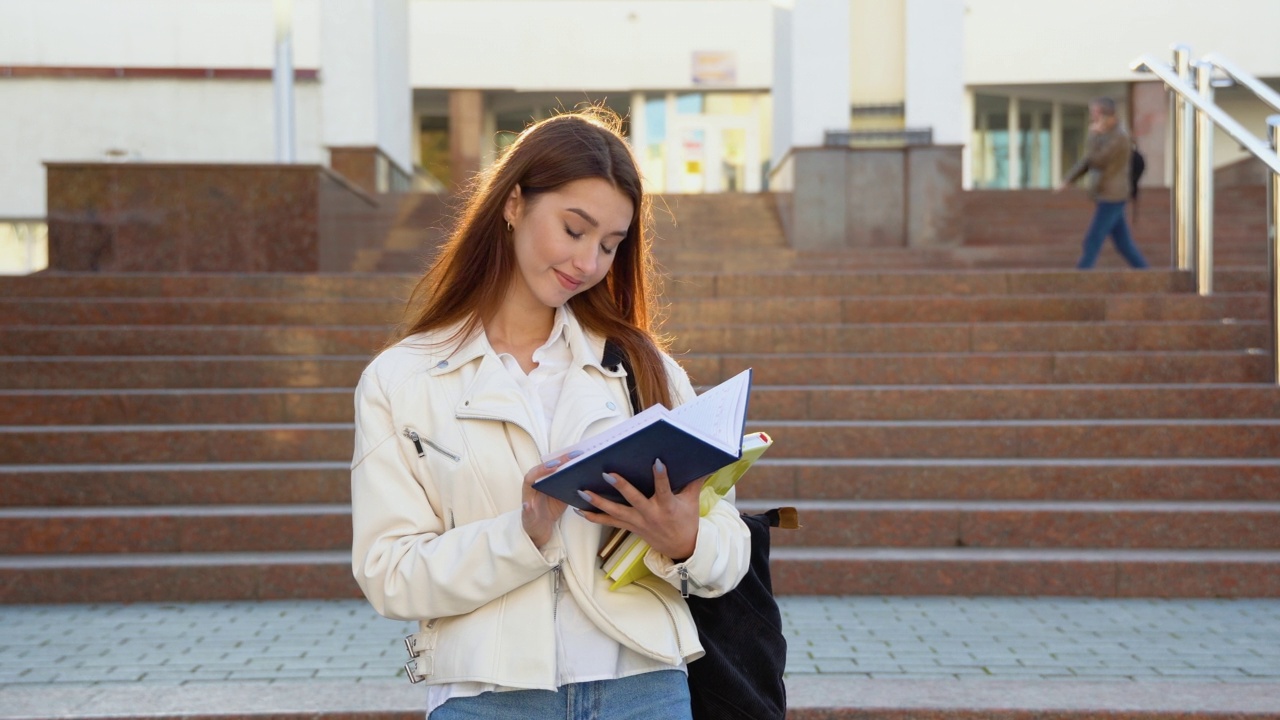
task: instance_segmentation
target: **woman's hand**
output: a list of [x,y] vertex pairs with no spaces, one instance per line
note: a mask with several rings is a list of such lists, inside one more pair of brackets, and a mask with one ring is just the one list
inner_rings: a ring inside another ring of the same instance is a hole
[[562,456],[530,469],[525,476],[522,491],[522,526],[536,547],[542,548],[550,539],[554,525],[568,505],[552,497],[533,488],[533,483],[549,475],[565,462],[580,453]]
[[656,551],[678,562],[685,560],[692,555],[696,545],[699,516],[699,498],[705,477],[690,483],[677,494],[672,492],[666,467],[659,460],[654,463],[654,496],[647,498],[625,479],[615,474],[606,474],[605,478],[620,492],[630,505],[612,502],[594,493],[582,492],[583,497],[602,513],[579,513],[593,523],[627,529],[642,538]]

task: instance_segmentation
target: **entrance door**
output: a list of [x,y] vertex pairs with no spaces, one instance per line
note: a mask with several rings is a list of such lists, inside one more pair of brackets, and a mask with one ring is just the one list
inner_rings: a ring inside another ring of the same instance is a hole
[[759,192],[762,187],[759,126],[755,118],[735,115],[676,115],[670,119],[667,150],[670,160],[667,164],[666,191],[671,192]]

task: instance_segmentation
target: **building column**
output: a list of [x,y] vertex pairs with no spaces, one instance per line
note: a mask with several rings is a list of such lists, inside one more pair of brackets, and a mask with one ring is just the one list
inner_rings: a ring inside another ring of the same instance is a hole
[[1141,186],[1168,186],[1171,178],[1166,178],[1166,160],[1169,142],[1169,102],[1166,90],[1161,82],[1135,82],[1130,85],[1129,104],[1131,123],[1130,133],[1142,153],[1146,162],[1146,170],[1140,181]]
[[363,152],[369,156],[367,164],[375,164],[376,156],[381,156],[395,166],[402,182],[414,169],[412,150],[413,114],[408,63],[408,0],[321,0],[321,91],[323,142],[326,147],[343,149],[345,155]]
[[794,148],[822,146],[826,130],[847,130],[850,124],[850,7],[849,0],[794,0],[790,7],[774,6],[774,62],[772,167],[777,167],[784,155]]
[[1062,166],[1062,104],[1055,100],[1052,104],[1051,117],[1051,170],[1052,186],[1056,187],[1061,182],[1064,170]]
[[934,144],[966,145],[966,130],[971,122],[966,112],[964,69],[965,0],[906,0],[905,120],[908,128],[932,128]]
[[1008,103],[1008,145],[1007,149],[1008,159],[1008,189],[1020,189],[1021,185],[1020,106],[1019,98],[1011,96]]
[[449,95],[449,128],[450,162],[453,192],[466,187],[481,169],[481,150],[485,119],[483,90],[450,90]]

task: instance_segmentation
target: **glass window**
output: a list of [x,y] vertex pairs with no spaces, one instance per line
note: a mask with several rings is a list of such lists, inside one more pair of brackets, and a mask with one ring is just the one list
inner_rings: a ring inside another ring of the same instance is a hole
[[1021,163],[1019,188],[1051,188],[1055,184],[1052,175],[1052,104],[1047,102],[1025,100],[1020,103],[1019,142],[1020,157]]
[[1007,189],[1010,184],[1008,161],[1009,139],[1008,97],[977,95],[975,99],[975,126],[971,151],[971,164],[974,188],[982,189]]

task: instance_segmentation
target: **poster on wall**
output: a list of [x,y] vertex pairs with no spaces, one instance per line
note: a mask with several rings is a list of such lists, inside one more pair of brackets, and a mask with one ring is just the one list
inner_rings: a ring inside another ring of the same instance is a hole
[[695,86],[732,86],[736,84],[736,60],[734,52],[722,51],[694,51],[692,55],[692,81]]

